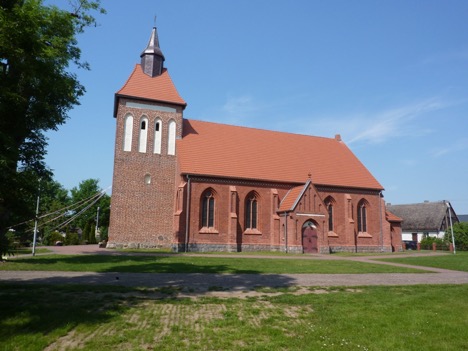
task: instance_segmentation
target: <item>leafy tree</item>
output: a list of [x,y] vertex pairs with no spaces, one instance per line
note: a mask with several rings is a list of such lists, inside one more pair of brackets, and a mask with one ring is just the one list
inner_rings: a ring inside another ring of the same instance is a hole
[[45,245],[55,245],[57,241],[63,242],[64,239],[62,235],[58,231],[54,231],[48,233],[44,236],[43,241]]
[[[97,210],[99,206],[99,226],[108,226],[109,222],[110,204],[110,197],[106,194],[102,194],[102,190],[99,185],[99,180],[95,179],[88,179],[81,182],[78,187],[71,188],[71,196],[73,204],[83,201],[83,206],[75,212],[79,215],[73,223],[78,228],[84,229],[86,225],[96,224]],[[86,210],[87,204],[91,205]],[[85,210],[80,214],[78,213],[82,210]]]
[[61,184],[53,180],[48,181],[41,181],[40,186],[40,198],[39,217],[40,215],[39,225],[41,236],[56,230],[60,228],[56,227],[61,223],[66,220],[69,215],[67,208],[70,204],[70,198],[66,189]]
[[[459,251],[465,250],[463,251],[468,250],[468,223],[466,222],[461,222],[453,224],[453,231],[455,242],[456,251],[457,250],[461,250]],[[450,229],[449,227],[446,231],[445,235],[445,239],[450,242],[452,242],[452,234]]]
[[[44,133],[49,130],[55,130],[66,121],[70,109],[79,103],[79,98],[86,90],[79,82],[76,75],[70,71],[70,64],[89,70],[88,63],[81,61],[81,52],[77,44],[76,34],[83,32],[86,27],[96,24],[95,18],[89,13],[94,11],[105,12],[100,5],[100,0],[73,0],[71,11],[44,5],[42,0],[0,0],[0,165],[0,243],[4,242],[3,238],[7,227],[20,215],[31,216],[31,209],[25,200],[25,193],[33,194],[37,188],[32,185],[27,175],[33,172],[37,177],[48,178],[51,174],[44,162],[47,143]],[[0,251],[6,251],[4,245],[0,244]]]
[[70,232],[66,234],[65,240],[65,244],[68,245],[78,245],[80,244],[80,240],[78,234],[75,232]]
[[88,243],[91,244],[97,244],[95,233],[96,229],[96,227],[93,223],[90,228],[89,235],[89,239]]
[[90,223],[88,222],[87,221],[82,232],[82,241],[87,244],[90,240]]

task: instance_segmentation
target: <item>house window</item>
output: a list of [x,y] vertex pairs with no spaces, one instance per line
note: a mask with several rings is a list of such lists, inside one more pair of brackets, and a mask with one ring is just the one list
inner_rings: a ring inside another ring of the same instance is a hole
[[168,130],[168,155],[175,155],[175,150],[176,130],[176,122],[173,120],[172,119],[169,123]]
[[161,147],[162,133],[161,128],[162,130],[161,122],[162,124],[161,120],[157,119],[155,123],[155,127],[154,144],[154,148],[153,152],[156,154],[160,154],[161,152]]
[[139,152],[144,153],[146,152],[147,144],[147,127],[148,119],[145,117],[143,117],[140,122],[140,126],[139,145]]
[[215,199],[212,191],[210,190],[209,190],[204,193],[202,197],[201,220],[201,227],[212,228],[214,227],[215,203]]
[[365,202],[361,202],[358,206],[357,216],[358,226],[358,232],[367,232],[367,209],[366,204]]
[[124,124],[124,136],[123,147],[123,151],[131,151],[132,138],[133,128],[133,116],[129,115],[125,117]]
[[246,229],[257,229],[258,217],[258,203],[257,196],[255,194],[249,195],[246,200],[246,207],[245,214],[246,216],[245,221],[245,225]]

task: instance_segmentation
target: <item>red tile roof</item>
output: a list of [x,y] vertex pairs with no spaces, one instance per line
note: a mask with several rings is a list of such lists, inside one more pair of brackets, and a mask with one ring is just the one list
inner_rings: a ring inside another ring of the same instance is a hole
[[402,222],[403,220],[403,219],[397,216],[391,212],[387,210],[386,210],[385,214],[386,218],[387,221],[392,222]]
[[308,182],[304,185],[298,186],[291,189],[288,192],[282,200],[279,207],[278,211],[280,212],[289,211],[293,211],[295,206],[300,198],[303,194],[309,184],[309,182]]
[[116,98],[124,96],[134,97],[147,100],[158,101],[176,104],[186,106],[186,103],[179,94],[167,70],[165,68],[160,76],[152,77],[144,74],[140,64],[136,64],[134,69],[124,86],[116,93]]
[[312,182],[317,185],[323,185],[384,190],[379,183],[344,143],[334,138],[327,138],[264,130],[193,120],[184,120],[183,131],[183,138],[177,142],[181,173],[186,174],[200,175],[304,184],[310,173]]

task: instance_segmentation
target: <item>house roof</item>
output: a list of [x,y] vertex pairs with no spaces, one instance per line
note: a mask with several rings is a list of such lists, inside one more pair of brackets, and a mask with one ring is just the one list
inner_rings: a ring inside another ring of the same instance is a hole
[[280,212],[293,211],[302,196],[306,190],[310,183],[310,181],[309,181],[303,185],[295,187],[294,187],[288,191],[288,192],[282,200],[279,207],[278,212]]
[[[116,93],[115,100],[115,106],[117,106],[118,98],[123,97],[129,97],[146,100],[180,105],[186,107],[186,103],[179,94],[166,68],[164,68],[161,75],[153,77],[146,75],[143,71],[140,64],[136,64],[134,69],[124,86]],[[116,115],[116,107],[114,110],[114,118]]]
[[[403,231],[423,232],[426,231],[440,231],[444,222],[445,217],[448,216],[448,208],[445,201],[441,201],[437,202],[427,202],[414,204],[392,205],[387,205],[386,209],[395,215],[403,219],[402,226]],[[452,209],[452,216],[456,217],[456,216]]]
[[323,185],[384,190],[380,184],[342,141],[338,138],[327,138],[250,128],[193,120],[184,120],[183,131],[183,136],[177,143],[181,174],[188,174],[258,180],[302,184],[310,177],[313,183],[317,185]]

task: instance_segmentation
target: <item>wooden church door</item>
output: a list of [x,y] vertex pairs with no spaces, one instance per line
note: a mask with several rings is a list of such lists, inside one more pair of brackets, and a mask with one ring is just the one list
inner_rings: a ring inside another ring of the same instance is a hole
[[308,226],[303,229],[302,241],[303,249],[304,254],[305,253],[317,253],[318,251],[318,236],[317,229],[311,226]]

